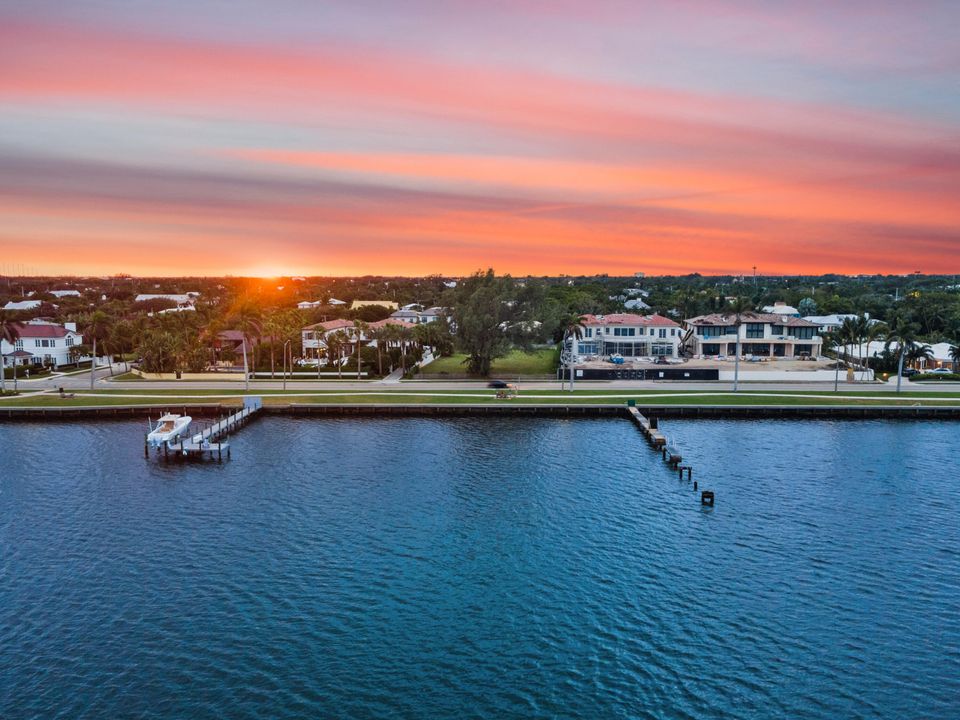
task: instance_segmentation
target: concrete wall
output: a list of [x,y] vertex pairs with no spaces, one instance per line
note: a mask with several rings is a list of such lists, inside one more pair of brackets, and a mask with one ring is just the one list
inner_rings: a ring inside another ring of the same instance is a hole
[[[738,376],[741,381],[797,382],[833,382],[835,378],[835,370],[790,371],[786,370],[750,370],[741,368]],[[875,373],[871,370],[867,372],[857,371],[855,375],[855,381],[872,381]],[[719,372],[719,380],[724,381],[734,381],[734,369],[724,369]],[[847,382],[847,372],[841,369],[839,376],[840,382]]]

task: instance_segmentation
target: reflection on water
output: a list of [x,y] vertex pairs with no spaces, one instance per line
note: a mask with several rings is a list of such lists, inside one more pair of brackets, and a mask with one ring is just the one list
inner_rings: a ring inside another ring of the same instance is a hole
[[0,717],[328,717],[960,717],[960,524],[955,517],[957,424],[929,422],[663,422],[703,486],[717,490],[717,508],[703,510],[687,483],[676,480],[628,421],[502,419],[308,420],[267,418],[235,435],[231,462],[184,463],[142,459],[142,423],[0,424]]

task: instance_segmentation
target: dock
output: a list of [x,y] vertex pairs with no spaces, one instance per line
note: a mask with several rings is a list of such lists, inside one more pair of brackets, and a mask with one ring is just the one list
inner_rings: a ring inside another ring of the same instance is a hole
[[[659,430],[657,417],[652,416],[648,419],[634,406],[627,406],[628,417],[634,422],[654,448],[660,451],[663,459],[674,470],[678,472],[680,481],[684,481],[684,472],[688,482],[692,480],[693,468],[689,465],[683,465],[683,458],[678,449],[669,447],[666,436]],[[703,490],[701,494],[701,505],[713,508],[715,495],[714,491]],[[693,491],[698,491],[698,482],[693,481]]]
[[[259,412],[263,409],[262,397],[245,397],[243,408],[203,429],[199,432],[190,434],[189,438],[165,443],[163,447],[164,458],[172,454],[187,457],[214,457],[221,462],[225,453],[230,458],[230,442],[224,439],[244,426]],[[149,456],[149,448],[145,445],[145,455]]]

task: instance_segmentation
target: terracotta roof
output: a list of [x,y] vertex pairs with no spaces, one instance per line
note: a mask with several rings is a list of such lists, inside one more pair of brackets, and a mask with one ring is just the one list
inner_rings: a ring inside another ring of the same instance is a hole
[[[749,311],[741,313],[741,323],[755,322],[794,327],[818,327],[817,324],[799,318],[789,317],[774,313],[763,313]],[[736,314],[729,313],[714,313],[685,320],[688,325],[730,326],[736,324]]]
[[23,338],[59,338],[66,337],[69,333],[73,332],[60,325],[15,323],[20,337]]
[[581,316],[581,321],[586,325],[597,325],[608,326],[612,325],[633,326],[680,327],[679,324],[672,320],[658,314],[646,315],[642,315],[626,313],[619,313],[599,316],[589,314]]
[[346,328],[353,328],[353,321],[342,319],[335,319],[328,321],[322,322],[307,326],[303,330],[312,330],[318,328],[328,331]]
[[22,350],[16,350],[16,351],[3,355],[6,357],[13,357],[17,358],[28,357],[32,357],[32,354],[26,351]]

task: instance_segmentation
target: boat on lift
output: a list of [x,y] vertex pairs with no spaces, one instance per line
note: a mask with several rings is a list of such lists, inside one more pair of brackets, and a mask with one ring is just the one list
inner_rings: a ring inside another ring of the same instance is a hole
[[165,414],[159,418],[155,426],[151,426],[151,430],[147,436],[147,443],[159,448],[165,442],[173,440],[178,436],[186,432],[192,421],[191,417],[186,415],[170,414]]

